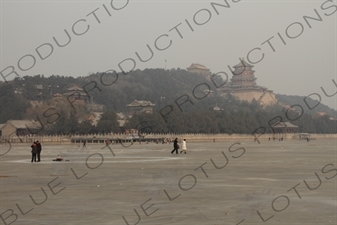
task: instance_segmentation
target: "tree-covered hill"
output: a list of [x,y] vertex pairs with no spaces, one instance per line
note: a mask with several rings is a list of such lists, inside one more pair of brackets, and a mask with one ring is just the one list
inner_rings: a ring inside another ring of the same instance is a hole
[[[211,87],[214,92],[216,89],[211,81],[205,78],[204,76],[190,73],[185,70],[180,70],[146,69],[142,71],[138,70],[126,75],[119,74],[117,79],[117,74],[105,74],[97,73],[90,76],[89,75],[90,81],[96,81],[101,91],[96,89],[90,92],[96,102],[105,105],[109,109],[117,111],[127,111],[126,105],[137,99],[138,100],[146,100],[156,104],[155,109],[158,109],[168,104],[170,104],[183,95],[188,95],[193,99],[193,89],[200,84],[207,83]],[[195,94],[196,94],[205,89],[209,89],[207,85],[202,85],[195,90]],[[101,84],[110,84],[114,82],[111,86],[105,86]],[[196,97],[204,96],[200,94]]]
[[[337,111],[321,103],[317,100],[315,100],[309,97],[303,96],[287,95],[281,94],[277,94],[276,97],[279,102],[279,103],[290,106],[298,104],[299,105],[303,108],[304,112],[308,114],[313,115],[317,114],[319,112],[324,112],[328,115],[332,117],[337,119]],[[317,96],[315,95],[311,96],[317,98]],[[297,109],[297,110],[301,110],[299,109]]]
[[29,103],[28,101],[23,95],[19,94],[15,94],[15,90],[12,84],[8,84],[2,83],[4,84],[0,84],[0,124],[5,122],[10,119],[22,119],[25,117],[25,113],[28,107],[29,107]]
[[[202,75],[195,74],[179,69],[166,70],[160,69],[146,69],[144,70],[136,70],[128,74],[104,73],[95,73],[88,76],[75,78],[55,75],[46,77],[40,75],[17,78],[7,83],[0,83],[0,123],[4,123],[9,119],[36,119],[37,114],[45,124],[49,118],[42,118],[44,111],[52,106],[64,118],[51,126],[48,132],[62,133],[67,129],[67,133],[106,132],[106,127],[102,130],[92,127],[88,123],[78,124],[77,120],[83,120],[89,112],[83,105],[79,105],[74,108],[66,101],[56,103],[52,101],[53,94],[66,92],[66,89],[75,85],[85,88],[95,103],[103,104],[108,112],[128,112],[127,105],[136,99],[150,101],[155,104],[154,114],[141,114],[133,116],[126,125],[126,128],[135,128],[140,123],[145,121],[147,126],[151,127],[151,132],[200,133],[251,133],[260,126],[268,128],[266,132],[271,132],[270,125],[272,119],[278,116],[289,122],[285,115],[287,109],[284,105],[300,104],[305,109],[305,113],[298,119],[290,122],[299,126],[299,132],[336,133],[336,122],[329,117],[336,115],[336,111],[320,103],[314,110],[308,110],[303,100],[304,97],[296,96],[276,95],[277,99],[283,106],[279,104],[267,107],[263,107],[256,102],[249,103],[236,100],[233,96],[228,95],[226,99],[217,94],[218,88],[222,83],[219,77],[214,76],[212,80]],[[316,105],[318,101],[307,99],[309,105]],[[327,112],[326,116],[314,116],[318,112]],[[38,100],[44,104],[36,105],[29,104]],[[69,126],[65,129],[62,124],[66,122]],[[296,117],[296,111],[289,112]],[[220,110],[214,110],[215,105]]]

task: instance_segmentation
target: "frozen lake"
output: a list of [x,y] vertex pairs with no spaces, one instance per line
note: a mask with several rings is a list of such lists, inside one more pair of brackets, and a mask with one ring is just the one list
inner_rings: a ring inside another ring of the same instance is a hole
[[[91,224],[103,225],[144,224],[148,225],[169,224],[183,225],[206,224],[283,224],[337,224],[337,140],[315,140],[309,141],[292,141],[264,141],[260,144],[249,141],[242,142],[187,143],[187,154],[171,154],[172,144],[140,144],[136,143],[129,147],[118,145],[109,145],[110,149],[101,144],[89,144],[84,148],[77,145],[50,145],[42,143],[41,163],[31,163],[30,145],[14,144],[8,153],[0,157],[0,188],[1,194],[0,215],[0,224]],[[5,153],[10,145],[0,145],[0,154]],[[52,161],[59,154],[67,161],[59,162]]]

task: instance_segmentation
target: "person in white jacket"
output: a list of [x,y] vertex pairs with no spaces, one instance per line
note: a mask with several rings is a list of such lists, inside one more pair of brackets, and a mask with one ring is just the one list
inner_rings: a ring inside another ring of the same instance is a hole
[[186,139],[184,139],[182,143],[182,148],[180,152],[180,153],[184,152],[186,154],[187,153],[186,149],[187,151],[186,143]]

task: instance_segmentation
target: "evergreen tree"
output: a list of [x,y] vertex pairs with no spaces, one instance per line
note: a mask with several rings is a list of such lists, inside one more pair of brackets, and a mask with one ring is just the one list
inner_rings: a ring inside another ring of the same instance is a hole
[[119,126],[119,124],[117,120],[117,116],[115,112],[113,111],[108,111],[102,114],[100,119],[98,122],[96,127],[98,132],[103,133],[118,132],[120,131]]

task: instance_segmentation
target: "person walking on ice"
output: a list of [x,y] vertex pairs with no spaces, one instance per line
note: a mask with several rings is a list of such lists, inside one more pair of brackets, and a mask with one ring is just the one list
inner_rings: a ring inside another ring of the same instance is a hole
[[182,143],[182,151],[181,149],[180,153],[184,152],[186,154],[187,153],[186,149],[187,151],[186,143],[186,139],[184,139]]
[[175,150],[176,154],[178,154],[179,145],[178,144],[178,138],[175,138],[173,146],[174,148],[171,152],[171,154],[173,154]]

